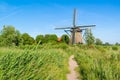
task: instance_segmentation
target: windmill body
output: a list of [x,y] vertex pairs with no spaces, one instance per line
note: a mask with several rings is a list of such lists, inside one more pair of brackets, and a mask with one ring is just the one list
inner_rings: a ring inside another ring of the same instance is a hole
[[[74,9],[73,20],[73,26],[71,27],[67,27],[55,28],[56,30],[60,30],[61,29],[65,31],[70,37],[70,43],[73,44],[83,43],[82,35],[82,31],[87,29],[88,27],[91,28],[89,27],[94,27],[97,25],[88,25],[76,26],[76,22],[75,24],[76,20],[76,9]],[[70,31],[70,35],[69,33]]]
[[83,43],[82,36],[82,30],[79,29],[81,28],[76,28],[73,33],[72,29],[70,32],[71,33],[70,38],[70,43],[74,43],[71,41],[73,41],[73,36],[74,38],[74,42],[76,44],[80,43],[81,45]]

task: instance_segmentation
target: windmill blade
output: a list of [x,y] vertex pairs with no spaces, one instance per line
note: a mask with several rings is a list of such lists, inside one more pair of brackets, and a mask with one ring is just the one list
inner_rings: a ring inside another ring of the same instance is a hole
[[78,29],[78,27],[82,28],[89,27],[95,27],[97,25],[84,25],[80,26],[76,26]]
[[59,28],[55,28],[56,30],[59,29],[71,29],[73,27],[63,27]]
[[70,37],[72,36],[67,32],[71,30],[64,30],[69,36]]
[[85,29],[79,29],[82,30],[87,30]]
[[76,9],[74,9],[73,18],[73,27],[75,27],[76,23]]

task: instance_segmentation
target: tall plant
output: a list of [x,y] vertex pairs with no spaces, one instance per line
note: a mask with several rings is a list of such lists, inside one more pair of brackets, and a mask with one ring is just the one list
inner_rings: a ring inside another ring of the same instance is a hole
[[84,39],[87,45],[88,44],[89,45],[94,44],[95,40],[95,38],[92,33],[91,29],[86,29],[84,35]]

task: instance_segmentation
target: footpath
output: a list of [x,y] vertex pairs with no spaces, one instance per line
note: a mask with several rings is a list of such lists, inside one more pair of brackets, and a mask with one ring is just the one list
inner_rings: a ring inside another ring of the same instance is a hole
[[71,55],[69,59],[69,68],[70,72],[71,73],[67,74],[67,80],[78,80],[78,74],[75,70],[76,67],[77,69],[78,65],[77,63],[74,59],[74,55]]

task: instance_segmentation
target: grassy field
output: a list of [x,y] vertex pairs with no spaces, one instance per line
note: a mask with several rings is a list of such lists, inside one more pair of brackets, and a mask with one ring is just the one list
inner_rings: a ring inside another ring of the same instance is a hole
[[37,49],[24,49],[8,48],[0,48],[0,80],[66,80],[66,75],[68,71],[68,64],[67,64],[69,56],[63,49],[51,49],[47,48]]
[[75,58],[79,65],[79,69],[78,70],[80,74],[82,80],[120,80],[120,51],[119,47],[113,46],[114,47],[108,46],[109,47],[101,46],[96,46],[95,48],[81,49],[77,49],[78,51],[79,52],[75,53]]
[[119,46],[95,46],[77,45],[71,46],[64,44],[59,44],[55,45],[49,44],[45,44],[47,45],[35,46],[25,46],[8,48],[1,47],[0,50],[0,80],[66,80],[66,75],[69,71],[68,70],[68,60],[70,55],[73,54],[75,55],[75,59],[78,63],[79,67],[77,70],[78,71],[81,78],[81,80],[119,80],[120,78],[120,50]]

